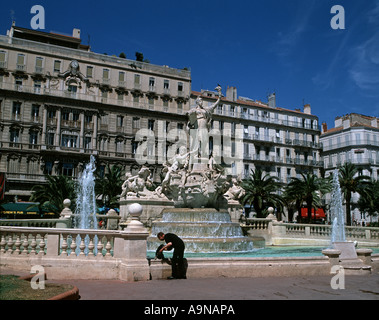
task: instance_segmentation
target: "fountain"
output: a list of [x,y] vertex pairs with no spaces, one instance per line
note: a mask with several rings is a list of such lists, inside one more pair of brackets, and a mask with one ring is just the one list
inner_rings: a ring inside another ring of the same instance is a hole
[[196,101],[196,107],[191,109],[187,114],[188,118],[187,129],[191,142],[189,150],[183,145],[178,148],[179,152],[163,164],[163,170],[164,178],[161,186],[152,191],[147,188],[151,186],[150,171],[147,167],[142,167],[136,176],[127,175],[120,200],[120,212],[127,211],[126,205],[132,201],[145,205],[149,202],[156,203],[170,203],[162,212],[162,220],[153,222],[151,234],[148,240],[148,251],[155,251],[158,246],[157,233],[161,231],[165,233],[174,233],[183,239],[186,245],[186,252],[202,253],[237,252],[246,252],[253,249],[253,242],[247,237],[243,236],[242,230],[238,223],[232,223],[228,210],[228,206],[240,206],[238,200],[244,193],[237,180],[226,174],[224,169],[216,160],[221,158],[209,151],[210,127],[213,112],[221,100],[221,87],[217,86],[218,99],[213,105],[205,107],[200,96]]
[[[96,209],[95,186],[95,179],[94,175],[95,167],[95,159],[91,154],[90,161],[86,166],[79,178],[77,187],[76,192],[77,196],[76,201],[76,207],[75,214],[74,227],[80,229],[97,229]],[[80,251],[80,243],[82,240],[79,234],[76,239],[77,247],[77,255]],[[84,251],[86,255],[88,251],[89,236],[85,236],[84,242],[86,247]],[[95,237],[95,252],[97,247],[97,240]]]
[[342,196],[338,176],[338,168],[333,171],[331,202],[330,212],[331,210],[332,231],[331,238],[331,247],[322,251],[322,253],[335,260],[335,263],[339,264],[344,270],[350,274],[355,274],[357,275],[371,273],[371,267],[363,264],[362,260],[358,258],[357,251],[362,253],[367,251],[367,249],[355,249],[355,243],[351,241],[347,241],[345,235],[345,218],[342,201]]
[[331,202],[331,209],[330,207],[331,214],[332,228],[331,243],[340,242],[346,242],[345,235],[345,220],[342,202],[342,196],[339,182],[338,177],[338,171],[336,168],[333,173],[332,187]]

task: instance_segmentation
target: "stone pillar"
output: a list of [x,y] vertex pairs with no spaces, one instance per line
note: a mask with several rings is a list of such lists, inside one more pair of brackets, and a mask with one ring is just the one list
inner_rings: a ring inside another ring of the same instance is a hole
[[57,125],[55,141],[55,145],[56,147],[60,147],[61,128],[61,110],[62,109],[58,108],[56,114],[57,121]]
[[93,119],[93,127],[92,144],[92,148],[93,150],[97,150],[97,142],[98,118],[97,114],[94,114]]
[[150,276],[148,260],[146,256],[147,246],[147,237],[149,236],[149,232],[144,228],[143,224],[139,221],[139,217],[142,213],[142,206],[136,203],[134,203],[127,208],[132,218],[132,220],[124,231],[120,233],[121,237],[115,238],[114,247],[114,258],[121,258],[120,271],[120,279],[127,281],[144,281],[149,280]]
[[44,104],[43,109],[43,125],[42,130],[41,143],[44,148],[46,147],[45,144],[46,144],[46,140],[47,122],[47,108]]

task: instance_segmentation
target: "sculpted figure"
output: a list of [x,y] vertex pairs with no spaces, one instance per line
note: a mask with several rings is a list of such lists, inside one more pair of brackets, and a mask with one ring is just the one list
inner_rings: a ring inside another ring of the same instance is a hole
[[186,172],[189,162],[189,157],[192,152],[186,152],[186,147],[182,145],[179,149],[179,154],[176,154],[173,158],[169,160],[170,165],[167,163],[165,164],[167,173],[163,181],[162,182],[162,189],[164,190],[170,182],[170,179],[173,174],[180,174],[181,176],[181,183],[183,186],[185,182]]
[[240,185],[236,178],[233,178],[232,181],[232,185],[229,189],[224,195],[224,196],[227,200],[231,200],[238,201],[245,193],[245,191]]

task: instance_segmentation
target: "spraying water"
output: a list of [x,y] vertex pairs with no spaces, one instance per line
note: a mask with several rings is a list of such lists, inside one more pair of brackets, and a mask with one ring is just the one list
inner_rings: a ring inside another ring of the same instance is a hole
[[345,220],[342,202],[342,196],[339,182],[338,177],[338,171],[336,168],[333,172],[332,190],[331,199],[331,205],[330,212],[331,210],[332,231],[331,242],[346,242],[345,233]]
[[[81,229],[97,229],[96,208],[95,185],[95,178],[94,173],[95,169],[95,159],[91,154],[90,161],[86,166],[84,170],[78,180],[78,183],[76,193],[77,194],[75,216],[76,216],[75,227]],[[88,244],[89,240],[87,235],[84,240],[86,247],[85,253],[88,253]],[[82,239],[78,235],[77,239],[78,249]],[[96,243],[98,241],[95,239]]]

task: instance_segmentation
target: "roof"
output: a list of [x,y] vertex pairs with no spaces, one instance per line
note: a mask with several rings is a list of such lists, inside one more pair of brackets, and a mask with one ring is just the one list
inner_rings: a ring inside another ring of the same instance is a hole
[[20,39],[29,40],[61,46],[70,48],[88,50],[89,46],[81,44],[81,39],[71,36],[50,32],[50,33],[37,30],[34,30],[16,26],[12,26],[13,30],[13,37]]
[[[296,113],[313,117],[317,118],[317,115],[307,114],[299,110],[294,110],[277,107],[272,107],[268,106],[268,104],[258,101],[251,101],[238,99],[235,101],[228,100],[226,97],[222,97],[221,100],[226,102],[233,103],[241,105],[259,107],[263,108],[267,108],[269,110],[276,110],[280,111]],[[208,99],[216,100],[216,97],[211,97],[205,96],[200,92],[196,91],[192,91],[191,94],[197,96],[201,96]]]

